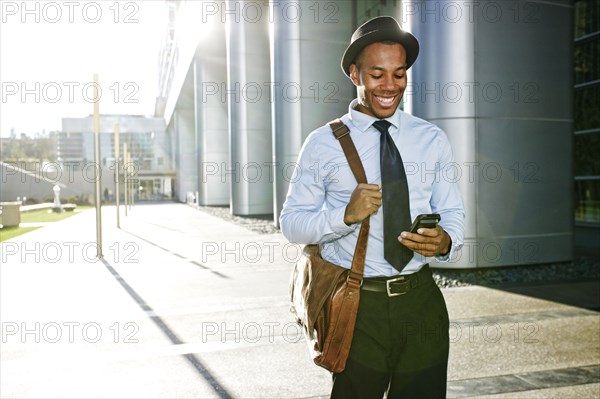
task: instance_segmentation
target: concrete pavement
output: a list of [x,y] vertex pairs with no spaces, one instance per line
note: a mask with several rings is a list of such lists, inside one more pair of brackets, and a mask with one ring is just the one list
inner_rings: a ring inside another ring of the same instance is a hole
[[[115,207],[103,207],[103,261],[95,260],[95,214],[92,210],[2,243],[0,274],[0,315],[2,330],[0,361],[0,398],[24,397],[239,398],[303,398],[328,397],[331,376],[310,362],[305,344],[288,311],[288,278],[298,247],[287,243],[281,234],[259,234],[179,203],[135,205],[127,218],[121,210],[122,229],[115,228]],[[507,398],[600,398],[600,300],[599,281],[500,288],[471,287],[443,289],[452,321],[448,397]]]

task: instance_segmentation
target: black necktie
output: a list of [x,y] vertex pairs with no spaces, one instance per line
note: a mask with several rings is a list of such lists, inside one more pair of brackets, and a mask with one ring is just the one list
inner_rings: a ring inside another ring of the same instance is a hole
[[384,258],[396,269],[401,271],[413,257],[413,252],[399,242],[397,238],[402,231],[408,231],[411,225],[408,185],[401,156],[388,131],[391,123],[385,120],[379,120],[372,125],[381,132],[380,139],[381,172],[383,205],[384,235]]

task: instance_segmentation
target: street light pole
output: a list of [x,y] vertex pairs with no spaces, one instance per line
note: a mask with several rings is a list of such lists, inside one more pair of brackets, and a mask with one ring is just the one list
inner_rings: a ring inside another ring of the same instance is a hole
[[117,228],[120,228],[120,200],[119,195],[120,197],[119,180],[119,158],[120,142],[119,144],[120,136],[120,127],[119,123],[116,123],[114,129],[114,145],[115,167],[115,196],[116,200],[115,204],[116,206]]
[[128,216],[128,201],[129,203],[128,192],[129,189],[128,184],[129,181],[128,176],[128,169],[129,165],[128,152],[127,142],[124,142],[123,147],[123,159],[124,181],[124,194],[125,216]]
[[[134,206],[135,199],[135,195],[137,191],[137,181],[138,183],[137,174],[137,170],[135,166],[133,169],[133,173],[131,174],[135,173],[136,175],[129,181],[131,181],[130,192],[131,197],[130,200],[130,209],[131,211],[133,204]],[[131,159],[131,155],[129,153],[128,157]]]
[[[99,139],[100,129],[99,106],[100,96],[98,88],[98,75],[94,73],[93,77],[95,97],[94,95],[93,116],[94,142],[94,159],[96,168],[101,171],[100,150],[100,141]],[[102,248],[101,203],[101,173],[99,172],[95,180],[95,194],[96,216],[96,235],[97,257],[102,258],[103,257]]]

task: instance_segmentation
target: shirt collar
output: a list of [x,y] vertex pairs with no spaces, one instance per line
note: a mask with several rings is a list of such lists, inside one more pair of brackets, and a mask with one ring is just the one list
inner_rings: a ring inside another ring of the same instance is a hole
[[[364,133],[370,128],[375,121],[380,120],[376,118],[361,112],[356,109],[359,100],[355,99],[349,104],[349,115],[350,119],[354,126]],[[397,130],[400,125],[400,116],[402,112],[399,106],[395,113],[391,116],[384,119],[391,123]]]

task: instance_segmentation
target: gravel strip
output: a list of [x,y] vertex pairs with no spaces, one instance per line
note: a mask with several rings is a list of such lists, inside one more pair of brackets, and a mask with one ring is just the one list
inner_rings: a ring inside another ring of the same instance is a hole
[[600,262],[599,258],[578,257],[572,262],[532,265],[527,265],[461,270],[442,270],[438,269],[433,271],[434,278],[439,287],[446,288],[468,286],[474,285],[493,286],[514,285],[534,283],[542,283],[591,280],[600,281]]
[[225,220],[229,221],[247,228],[255,232],[262,234],[272,234],[279,233],[280,229],[274,226],[274,219],[273,214],[263,215],[254,215],[251,217],[236,216],[231,214],[229,206],[198,206],[197,208],[202,211]]
[[[436,283],[442,288],[460,287],[476,285],[493,286],[527,283],[558,282],[590,280],[600,281],[600,257],[589,255],[577,255],[576,259],[572,262],[505,267],[459,270],[434,269],[433,274]],[[207,207],[201,206],[197,208],[202,211],[244,227],[261,234],[273,234],[281,232],[273,223],[273,215],[256,215],[252,217],[235,216],[230,213],[229,206],[219,207]]]

